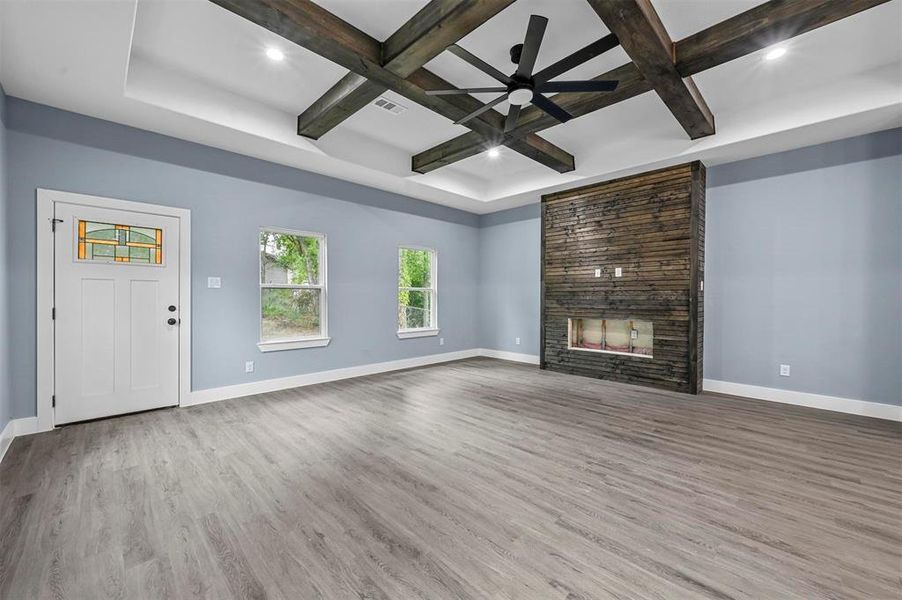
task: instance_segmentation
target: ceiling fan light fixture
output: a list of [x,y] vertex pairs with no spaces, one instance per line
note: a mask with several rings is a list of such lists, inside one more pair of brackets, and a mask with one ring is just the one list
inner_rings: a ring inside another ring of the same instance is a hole
[[508,96],[508,100],[510,104],[520,106],[527,104],[533,99],[534,94],[532,89],[525,87],[518,88],[511,91]]

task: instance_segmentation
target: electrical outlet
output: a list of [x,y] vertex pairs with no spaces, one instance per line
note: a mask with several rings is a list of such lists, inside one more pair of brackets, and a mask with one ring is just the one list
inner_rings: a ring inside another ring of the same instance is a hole
[[254,372],[254,370],[255,366],[254,361],[246,361],[245,366],[245,371],[246,373],[250,373]]
[[600,268],[596,268],[594,271],[594,276],[597,278],[601,277],[602,270]]
[[221,277],[208,277],[207,284],[207,288],[221,288]]
[[618,277],[622,277],[622,268],[620,267],[616,267],[615,269],[614,276],[620,278]]
[[439,339],[439,345],[442,346],[444,345],[444,338],[442,337],[440,338]]
[[789,377],[791,372],[791,366],[787,364],[781,364],[779,374],[780,372],[780,376]]
[[521,343],[521,339],[520,337],[516,337],[515,339],[515,343],[516,345],[520,345]]

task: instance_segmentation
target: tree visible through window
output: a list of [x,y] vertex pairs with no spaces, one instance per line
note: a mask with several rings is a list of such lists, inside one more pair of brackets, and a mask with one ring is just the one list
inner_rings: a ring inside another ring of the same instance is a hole
[[324,277],[325,239],[322,235],[264,230],[260,234],[261,328],[261,342],[288,341],[325,336],[324,304],[325,284]]
[[426,249],[401,248],[399,258],[398,325],[399,331],[436,328],[435,307],[436,281],[435,273],[436,261],[434,251]]

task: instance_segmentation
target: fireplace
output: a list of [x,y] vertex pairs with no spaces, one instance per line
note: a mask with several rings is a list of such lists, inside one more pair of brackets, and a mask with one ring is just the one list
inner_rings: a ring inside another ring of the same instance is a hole
[[696,394],[702,392],[704,311],[702,287],[704,272],[705,173],[703,164],[695,162],[542,196],[541,330],[540,367],[548,370]]
[[586,318],[568,318],[568,348],[572,350],[634,356],[648,358],[653,358],[653,325],[651,321],[622,319]]

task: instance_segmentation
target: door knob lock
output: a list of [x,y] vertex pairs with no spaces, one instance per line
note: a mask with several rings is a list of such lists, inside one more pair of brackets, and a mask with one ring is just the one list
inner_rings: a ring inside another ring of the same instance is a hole
[[176,325],[177,323],[177,319],[173,318],[169,318],[166,322],[170,325]]
[[175,312],[177,309],[175,305],[169,305],[168,307],[168,311],[171,312]]

